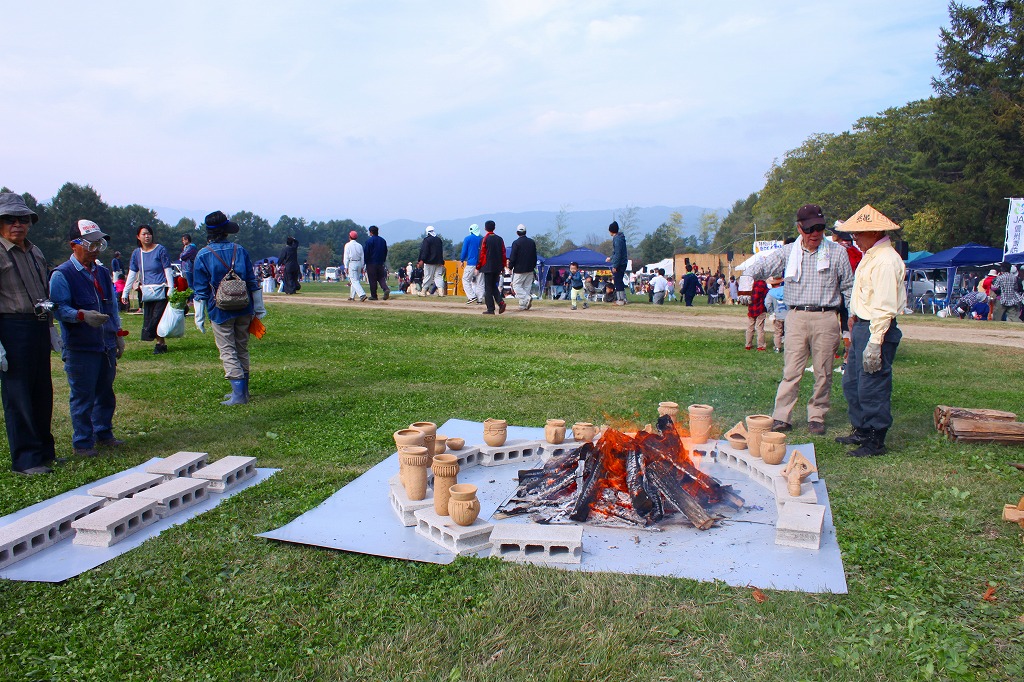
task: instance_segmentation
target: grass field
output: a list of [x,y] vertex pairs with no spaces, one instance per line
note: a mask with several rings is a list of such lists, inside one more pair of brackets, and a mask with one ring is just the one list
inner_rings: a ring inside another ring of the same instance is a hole
[[[847,431],[839,383],[835,382],[829,437],[812,439],[828,486],[850,589],[848,596],[769,592],[760,604],[749,589],[677,579],[566,572],[465,557],[448,566],[411,563],[279,543],[254,537],[306,512],[393,451],[392,431],[418,420],[506,418],[511,424],[541,426],[548,417],[602,422],[609,416],[650,420],[660,400],[710,403],[726,429],[746,414],[770,409],[783,360],[773,353],[745,353],[734,331],[641,329],[630,325],[407,313],[364,306],[329,308],[271,304],[266,339],[253,342],[252,405],[226,409],[217,404],[227,389],[211,336],[190,331],[160,357],[138,340],[140,316],[125,317],[132,334],[116,385],[120,400],[114,426],[128,444],[114,455],[66,464],[48,478],[0,474],[0,515],[142,462],[184,449],[255,456],[281,472],[210,511],[77,578],[60,585],[0,582],[0,680],[321,680],[325,679],[522,680],[901,680],[918,678],[1016,680],[1024,679],[1024,547],[1021,528],[1000,521],[1001,506],[1024,495],[1024,475],[1006,465],[1024,458],[1019,449],[951,444],[934,433],[930,416],[937,403],[1020,410],[1023,350],[904,342],[897,358],[891,455],[869,460],[848,459],[831,438]],[[70,448],[66,382],[56,360],[54,436],[65,451]],[[338,285],[320,285],[303,291],[348,291]],[[796,437],[808,438],[799,406]],[[994,602],[981,599],[994,586]]]

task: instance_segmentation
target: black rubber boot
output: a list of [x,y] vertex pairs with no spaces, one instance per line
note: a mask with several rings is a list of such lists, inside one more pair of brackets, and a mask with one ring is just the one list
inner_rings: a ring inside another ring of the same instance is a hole
[[848,453],[849,456],[856,457],[870,457],[883,455],[887,452],[884,442],[887,431],[887,429],[867,429],[868,435],[864,442],[856,449]]
[[835,438],[836,443],[847,445],[860,445],[865,443],[868,434],[868,430],[863,428],[853,428],[852,432],[848,435]]

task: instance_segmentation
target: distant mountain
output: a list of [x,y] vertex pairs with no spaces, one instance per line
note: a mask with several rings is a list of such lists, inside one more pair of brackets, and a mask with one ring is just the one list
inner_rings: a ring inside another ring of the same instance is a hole
[[[518,224],[526,225],[529,234],[534,235],[553,232],[558,212],[544,211],[528,211],[487,214],[455,219],[438,220],[431,223],[402,219],[392,221],[380,225],[382,235],[392,243],[423,236],[425,228],[432,224],[440,235],[458,243],[468,231],[469,225],[476,223],[482,227],[487,220],[495,220],[498,233],[508,238],[513,235]],[[683,236],[697,233],[701,215],[705,212],[717,213],[722,219],[728,214],[728,209],[691,206],[668,207],[664,206],[637,208],[637,218],[640,234],[649,234],[662,224],[668,221],[671,213],[678,212],[683,216],[685,228]],[[607,227],[617,213],[621,213],[625,209],[607,209],[609,210],[568,211],[567,216],[569,238],[578,243],[582,242],[590,235],[596,235],[603,241],[607,236]]]

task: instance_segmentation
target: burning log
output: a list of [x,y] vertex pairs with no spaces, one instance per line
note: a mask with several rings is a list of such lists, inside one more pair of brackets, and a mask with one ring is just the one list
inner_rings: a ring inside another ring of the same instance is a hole
[[583,484],[579,488],[579,493],[573,505],[569,518],[576,521],[585,521],[589,515],[590,508],[599,490],[599,482],[605,472],[604,457],[591,443],[587,443],[581,450],[581,457],[586,456],[583,474]]
[[686,516],[689,521],[696,527],[702,530],[706,530],[712,526],[716,519],[706,512],[701,505],[688,494],[675,480],[668,465],[663,462],[655,462],[648,466],[646,472],[656,489],[663,494],[670,504]]

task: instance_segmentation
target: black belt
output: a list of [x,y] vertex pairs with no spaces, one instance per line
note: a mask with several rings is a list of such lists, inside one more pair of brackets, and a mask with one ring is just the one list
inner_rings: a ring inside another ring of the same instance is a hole
[[837,306],[794,306],[790,308],[793,310],[809,312],[836,312],[840,308]]
[[33,313],[0,313],[0,319],[23,320],[27,320],[45,322],[49,322],[48,313],[44,312],[41,315]]

